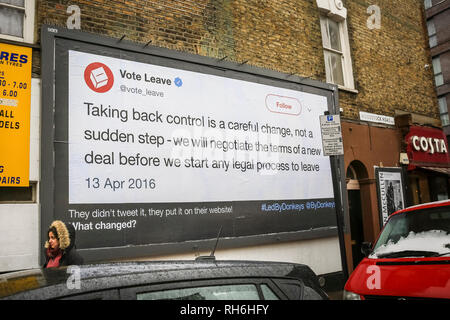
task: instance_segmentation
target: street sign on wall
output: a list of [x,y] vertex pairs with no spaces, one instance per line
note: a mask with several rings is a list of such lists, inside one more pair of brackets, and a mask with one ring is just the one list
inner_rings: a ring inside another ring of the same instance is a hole
[[391,125],[395,125],[395,122],[394,117],[382,115],[375,114],[361,111],[359,112],[360,116],[360,120],[365,121],[379,123]]

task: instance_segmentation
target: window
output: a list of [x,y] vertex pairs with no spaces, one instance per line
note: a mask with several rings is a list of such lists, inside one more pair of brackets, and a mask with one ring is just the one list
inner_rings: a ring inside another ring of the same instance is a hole
[[428,9],[432,7],[432,0],[424,0],[424,5],[425,9]]
[[441,67],[440,58],[438,57],[432,60],[434,74],[435,80],[435,85],[438,86],[443,85],[444,81]]
[[347,28],[345,20],[341,21],[337,21],[321,15],[320,19],[322,38],[324,53],[326,76],[326,82],[337,84],[338,86],[350,89],[354,89],[353,76],[350,54]]
[[137,300],[260,300],[257,288],[255,285],[245,284],[236,284],[234,285],[225,285],[201,287],[175,289],[160,291],[141,293],[137,293]]
[[[448,194],[448,180],[446,176],[430,176],[429,178],[429,182],[431,194],[431,200],[434,201],[446,200],[449,199]],[[450,232],[450,213],[449,211],[448,222],[448,232]],[[434,216],[438,215],[439,214],[434,214]]]
[[34,22],[35,0],[0,0],[0,38],[24,42],[28,42],[32,43],[34,40]]
[[444,97],[439,97],[438,100],[440,113],[441,123],[442,121],[442,126],[446,126],[450,124],[447,103],[445,95]]
[[[446,246],[449,240],[450,226],[450,213],[448,205],[442,207],[425,209],[397,214],[390,219],[381,233],[374,247],[372,257],[398,258],[411,256],[417,254],[424,256],[432,256],[438,253],[448,252],[449,250]],[[441,198],[445,195],[441,193]],[[446,181],[442,181],[446,185]]]
[[429,20],[427,23],[428,34],[429,38],[429,44],[430,48],[431,48],[437,45],[437,41],[436,30],[433,20]]
[[267,285],[263,284],[260,286],[263,296],[264,296],[264,300],[279,300],[279,298],[277,296]]

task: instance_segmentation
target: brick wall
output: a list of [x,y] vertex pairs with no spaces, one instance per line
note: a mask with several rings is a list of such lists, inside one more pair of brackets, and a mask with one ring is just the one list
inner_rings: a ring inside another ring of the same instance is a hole
[[[52,0],[38,0],[37,13],[38,28],[43,23],[65,27],[70,14],[66,13],[68,5],[78,5],[81,10],[81,30],[115,38],[126,35],[126,39],[144,44],[149,42],[153,45],[210,57],[220,58],[239,63],[245,62],[258,67],[325,81],[325,71],[318,11],[315,0],[138,0],[80,0],[76,1]],[[355,83],[358,94],[340,91],[340,102],[346,118],[358,119],[360,110],[394,116],[394,110],[412,111],[439,119],[431,69],[424,69],[425,64],[432,64],[427,51],[427,42],[422,15],[422,0],[376,0],[382,14],[381,29],[370,30],[366,24],[368,17],[367,8],[372,4],[364,0],[346,0],[345,5],[348,10],[348,25]],[[32,70],[39,75],[39,65]]]
[[399,1],[379,0],[377,4],[381,10],[381,29],[368,29],[366,23],[368,16],[367,9],[373,2],[361,0],[345,1],[349,12],[348,21],[356,87],[358,94],[341,93],[341,102],[346,110],[345,115],[354,118],[359,116],[355,113],[360,110],[393,116],[396,109],[413,112],[439,119],[436,103],[436,98],[433,87],[433,76],[431,68],[426,69],[425,64],[431,65],[431,59],[427,50],[428,44],[423,20],[422,1],[403,0]]

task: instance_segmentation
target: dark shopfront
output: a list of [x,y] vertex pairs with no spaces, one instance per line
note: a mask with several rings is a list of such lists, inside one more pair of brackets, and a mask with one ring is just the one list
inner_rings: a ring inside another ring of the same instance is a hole
[[410,125],[401,128],[403,135],[403,139],[402,152],[406,152],[408,160],[405,165],[407,180],[407,189],[408,205],[414,205],[434,201],[449,199],[450,193],[450,159],[448,151],[448,146],[446,137],[442,129],[428,126]]

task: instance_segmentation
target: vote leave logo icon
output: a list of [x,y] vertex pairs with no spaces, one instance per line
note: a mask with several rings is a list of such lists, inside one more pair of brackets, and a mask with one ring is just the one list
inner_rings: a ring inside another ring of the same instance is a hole
[[90,89],[98,93],[103,93],[108,91],[112,88],[114,81],[114,77],[112,72],[109,67],[102,63],[98,62],[95,62],[88,65],[85,70],[84,74],[84,78],[86,83]]

